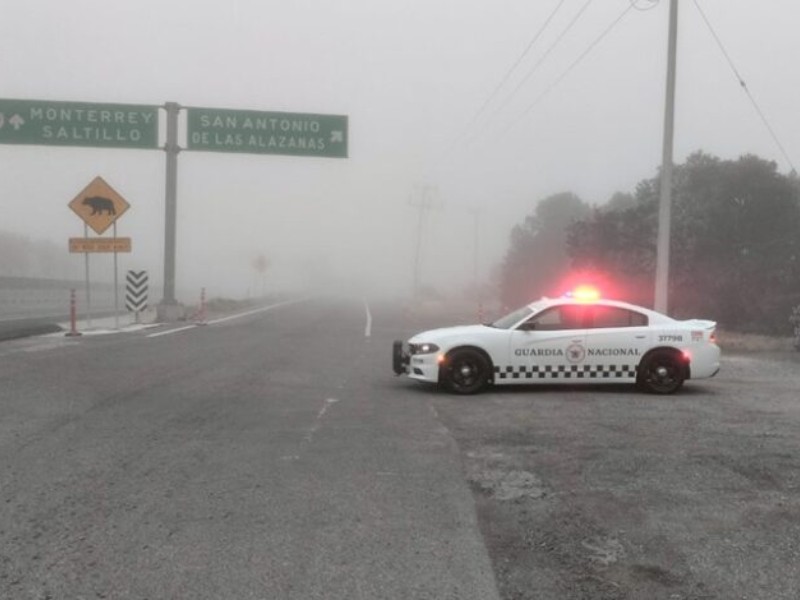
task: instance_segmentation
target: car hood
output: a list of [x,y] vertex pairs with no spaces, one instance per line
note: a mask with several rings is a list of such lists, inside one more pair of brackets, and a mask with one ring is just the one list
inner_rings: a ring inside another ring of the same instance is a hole
[[441,328],[420,332],[409,339],[409,343],[427,343],[440,342],[447,339],[473,335],[479,335],[486,332],[489,328],[485,325],[465,325]]

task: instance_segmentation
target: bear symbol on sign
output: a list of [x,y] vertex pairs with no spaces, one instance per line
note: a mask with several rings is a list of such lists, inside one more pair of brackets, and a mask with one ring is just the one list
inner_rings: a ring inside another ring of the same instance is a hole
[[92,208],[91,215],[100,215],[107,213],[109,216],[117,214],[112,200],[101,196],[94,196],[92,197],[83,198],[82,204]]

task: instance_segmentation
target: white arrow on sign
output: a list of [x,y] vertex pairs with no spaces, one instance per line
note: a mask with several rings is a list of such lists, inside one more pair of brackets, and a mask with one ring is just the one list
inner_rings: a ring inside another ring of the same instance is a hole
[[331,134],[330,141],[331,143],[336,142],[343,143],[344,139],[343,138],[343,132],[341,131],[332,131]]
[[19,130],[21,126],[26,122],[20,115],[16,114],[9,119],[9,123],[13,126],[15,130]]
[[5,118],[3,113],[0,113],[0,130],[3,127]]

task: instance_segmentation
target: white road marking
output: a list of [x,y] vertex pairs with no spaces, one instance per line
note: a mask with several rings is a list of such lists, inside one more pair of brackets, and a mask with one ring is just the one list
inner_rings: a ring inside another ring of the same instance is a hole
[[366,298],[363,302],[366,313],[366,318],[365,337],[367,338],[371,337],[372,317],[368,303],[367,303]]
[[304,301],[305,300],[294,300],[290,301],[287,301],[241,313],[231,315],[206,322],[210,325],[229,321],[250,315],[268,311],[282,306],[294,304]]
[[154,338],[173,334],[177,333],[191,329],[195,329],[196,325],[192,325],[179,328],[161,332],[150,334],[145,337]]
[[227,316],[205,322],[201,324],[194,324],[166,331],[150,334],[146,337],[154,338],[173,334],[196,328],[203,325],[211,325],[221,323],[271,310],[280,307],[305,301],[306,299],[282,302],[264,307]]
[[306,443],[310,443],[313,439],[314,435],[320,428],[322,419],[332,404],[339,402],[339,400],[334,398],[327,398],[317,415],[314,422],[310,428],[304,439]]
[[317,420],[321,419],[327,411],[330,405],[338,402],[340,400],[332,398],[328,398],[330,399],[326,399],[325,403],[319,412],[317,416]]

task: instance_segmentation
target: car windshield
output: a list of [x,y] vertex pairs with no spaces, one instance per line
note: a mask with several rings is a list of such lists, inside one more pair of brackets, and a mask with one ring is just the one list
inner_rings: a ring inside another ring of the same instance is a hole
[[531,316],[534,312],[530,306],[526,305],[498,319],[490,324],[491,327],[502,329],[509,329],[519,322]]

